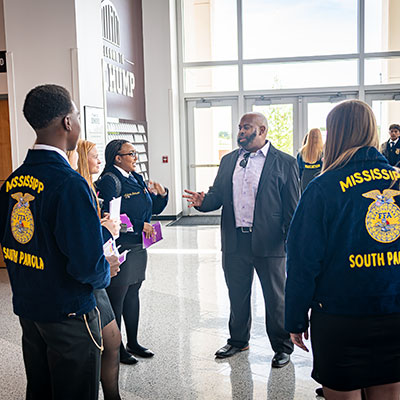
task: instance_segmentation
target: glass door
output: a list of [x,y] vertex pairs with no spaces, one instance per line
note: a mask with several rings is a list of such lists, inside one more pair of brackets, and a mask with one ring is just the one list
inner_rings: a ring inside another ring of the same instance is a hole
[[326,135],[326,118],[329,112],[336,106],[338,102],[348,99],[355,98],[355,94],[346,94],[336,93],[334,94],[320,94],[311,96],[301,96],[271,97],[263,96],[256,98],[248,98],[246,105],[247,111],[261,112],[267,117],[269,128],[267,135],[268,138],[275,147],[291,155],[296,156],[303,143],[303,140],[308,131],[313,128],[320,128],[325,143]]
[[303,99],[303,125],[301,135],[302,133],[302,140],[309,130],[313,128],[319,128],[322,134],[323,141],[325,144],[326,136],[326,118],[329,113],[338,103],[347,99],[351,99],[355,98],[355,95],[349,94],[336,93],[331,95],[305,96]]
[[372,108],[374,112],[377,122],[378,129],[378,133],[380,138],[380,144],[381,144],[389,140],[389,126],[392,124],[400,124],[400,93],[377,93],[373,94],[366,94],[366,101]]
[[[223,156],[231,151],[236,147],[237,130],[236,127],[238,123],[237,108],[237,100],[220,100],[202,99],[198,101],[191,100],[187,102],[188,122],[188,155],[189,175],[188,177],[190,190],[206,192],[213,182],[217,173],[220,161]],[[188,208],[185,203],[183,209],[185,215],[191,215],[200,214],[194,208]],[[220,210],[207,215],[220,215]]]
[[291,155],[293,155],[298,145],[298,138],[296,134],[298,130],[298,97],[270,98],[261,96],[261,98],[251,98],[247,99],[246,109],[252,112],[258,112],[263,114],[266,116],[268,123],[268,128],[267,137],[275,147]]

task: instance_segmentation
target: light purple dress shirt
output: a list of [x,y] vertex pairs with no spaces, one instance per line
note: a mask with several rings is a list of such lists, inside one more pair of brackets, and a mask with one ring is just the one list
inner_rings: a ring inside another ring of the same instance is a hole
[[239,151],[239,155],[233,175],[233,204],[235,217],[236,227],[252,227],[253,225],[254,210],[259,181],[270,145],[269,140],[263,147],[255,152],[250,154],[246,168],[241,167],[240,163],[247,151],[242,148]]

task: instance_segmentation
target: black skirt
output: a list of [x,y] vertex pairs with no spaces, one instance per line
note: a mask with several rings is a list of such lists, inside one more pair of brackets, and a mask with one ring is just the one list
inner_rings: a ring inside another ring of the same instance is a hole
[[101,327],[102,329],[106,326],[113,320],[115,319],[115,316],[110,302],[107,293],[105,289],[100,289],[98,290],[94,290],[94,293],[98,309],[99,309],[101,321]]
[[400,314],[395,314],[360,316],[348,316],[327,314],[313,311],[311,317],[311,340],[314,359],[312,377],[319,383],[333,390],[342,391],[349,391],[379,385],[394,383],[400,381]]
[[120,271],[115,277],[111,278],[111,282],[109,287],[122,286],[127,286],[144,281],[145,279],[145,274],[147,263],[147,250],[142,248],[142,244],[130,244],[123,243],[119,249],[120,254],[121,253],[126,250],[130,250],[124,263],[120,265]]

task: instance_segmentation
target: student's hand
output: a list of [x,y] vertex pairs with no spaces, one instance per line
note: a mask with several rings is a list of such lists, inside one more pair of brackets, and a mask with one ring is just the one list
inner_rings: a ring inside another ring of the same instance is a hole
[[148,239],[155,236],[155,230],[153,226],[150,223],[144,222],[143,231],[145,233],[145,237]]
[[101,219],[101,225],[107,228],[113,237],[114,237],[118,236],[120,229],[121,223],[119,220],[111,219],[109,217],[109,213],[107,216]]
[[166,192],[165,188],[160,184],[151,180],[149,180],[149,187],[152,193],[156,194],[157,195],[164,195]]
[[112,256],[106,256],[106,260],[109,262],[110,266],[110,276],[113,277],[117,275],[120,270],[119,265],[120,267],[120,263],[118,257],[114,255],[110,255]]
[[189,208],[194,207],[199,207],[201,206],[205,196],[204,192],[199,193],[185,189],[184,192],[188,193],[188,195],[185,195],[185,193],[182,197],[188,199],[186,200],[190,203],[188,206]]
[[305,345],[303,341],[303,336],[304,334],[304,339],[308,340],[309,337],[308,330],[304,331],[306,332],[300,333],[290,333],[290,337],[293,343],[304,351],[309,352],[308,348]]

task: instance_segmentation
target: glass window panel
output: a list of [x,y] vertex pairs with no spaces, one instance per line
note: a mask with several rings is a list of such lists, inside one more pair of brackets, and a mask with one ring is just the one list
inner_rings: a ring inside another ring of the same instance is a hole
[[202,191],[209,187],[215,177],[219,163],[223,155],[226,154],[232,150],[232,106],[217,106],[219,107],[201,108],[194,108],[194,115],[195,152],[196,176],[196,191]]
[[357,52],[357,0],[325,0],[321,1],[309,0],[243,0],[243,52],[245,59],[320,55],[330,54],[351,53]]
[[400,58],[382,58],[380,59],[369,59],[365,60],[365,85],[390,84],[395,84],[400,83]]
[[[317,103],[308,103],[308,131],[312,129],[312,128],[316,128],[320,129],[322,135],[323,141],[325,144],[326,136],[326,118],[328,114],[338,103],[324,102],[319,102]],[[307,132],[304,132],[304,137]]]
[[293,154],[293,104],[273,104],[269,105],[253,105],[253,112],[260,112],[266,116],[268,123],[268,130],[267,137],[275,147],[291,155]]
[[374,112],[377,122],[378,127],[378,131],[380,138],[380,144],[386,142],[389,138],[389,126],[394,123],[399,123],[400,109],[400,101],[390,100],[377,100],[372,102],[372,108]]
[[396,51],[400,50],[400,26],[399,22],[400,16],[400,0],[365,0],[365,51],[368,52],[391,51]]
[[184,68],[184,91],[187,93],[204,92],[227,91],[238,91],[238,66],[217,66],[215,67],[204,67]]
[[183,25],[184,57],[185,62],[207,61],[236,60],[238,57],[237,18],[236,0],[183,0]]
[[280,89],[291,88],[326,87],[357,85],[358,81],[357,74],[357,60],[342,60],[340,61],[321,61],[297,63],[262,64],[244,65],[244,90]]

